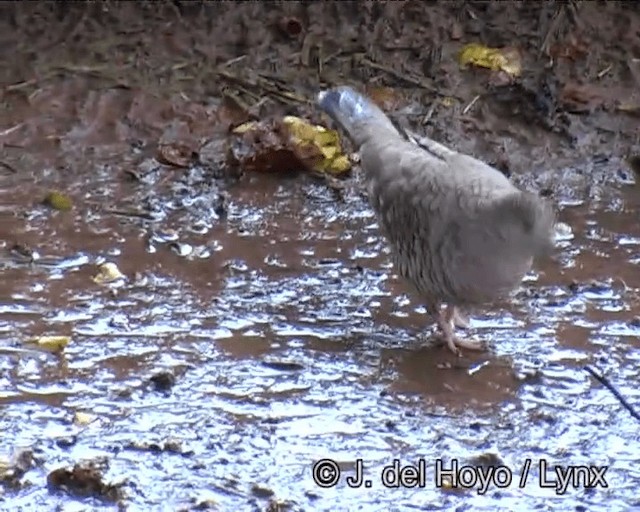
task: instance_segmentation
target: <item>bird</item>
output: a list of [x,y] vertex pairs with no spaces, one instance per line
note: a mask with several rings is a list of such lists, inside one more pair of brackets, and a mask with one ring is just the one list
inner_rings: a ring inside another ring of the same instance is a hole
[[421,298],[448,348],[456,355],[461,355],[462,350],[486,350],[482,342],[457,336],[455,328],[468,326],[467,310],[493,304],[510,297],[537,259],[548,256],[554,248],[556,213],[551,203],[535,193],[519,189],[500,171],[476,158],[456,151],[430,138],[413,136],[401,129],[371,100],[350,86],[340,85],[318,92],[315,103],[349,138],[360,155],[360,163],[370,204],[375,213],[379,228],[390,246],[393,263],[397,272]]

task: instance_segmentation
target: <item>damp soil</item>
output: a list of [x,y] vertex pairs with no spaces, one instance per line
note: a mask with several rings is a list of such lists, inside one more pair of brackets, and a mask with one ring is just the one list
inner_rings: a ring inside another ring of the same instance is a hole
[[[640,150],[640,10],[634,2],[569,3],[409,2],[202,3],[198,2],[6,3],[0,5],[0,239],[0,509],[5,510],[465,510],[629,510],[640,506],[640,450],[637,419],[583,367],[588,365],[605,375],[633,407],[640,408],[640,223],[640,192],[632,165]],[[396,274],[355,170],[348,177],[328,180],[308,172],[244,172],[225,160],[231,126],[290,114],[327,124],[312,105],[318,88],[347,82],[369,93],[402,124],[495,165],[521,186],[553,198],[563,224],[554,257],[529,273],[511,301],[498,308],[474,310],[467,335],[487,341],[490,350],[457,358],[438,344],[423,306]],[[519,49],[523,71],[518,79],[481,68],[460,69],[456,55],[469,42]],[[445,466],[505,467],[487,489],[453,487],[451,480],[436,481],[437,460]],[[391,479],[393,462],[424,469],[424,481]],[[582,479],[559,490],[556,468],[584,467]],[[114,263],[124,276],[104,284],[93,280],[105,263]],[[346,481],[361,469],[370,482],[353,489]],[[320,486],[312,469],[320,479],[339,473],[337,484]],[[605,483],[594,477],[606,465]],[[320,472],[320,459],[335,461]]]

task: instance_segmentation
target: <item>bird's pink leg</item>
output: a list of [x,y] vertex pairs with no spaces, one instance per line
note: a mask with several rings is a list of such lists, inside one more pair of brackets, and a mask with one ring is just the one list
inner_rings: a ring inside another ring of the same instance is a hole
[[455,334],[455,327],[454,318],[456,313],[456,309],[454,306],[448,305],[444,311],[438,309],[437,323],[441,330],[444,338],[444,340],[450,350],[457,355],[461,355],[459,349],[478,350],[484,350],[484,346],[481,342],[473,340],[466,340],[458,338]]
[[456,337],[454,331],[454,327],[452,321],[448,317],[449,307],[444,311],[439,307],[436,320],[439,328],[442,334],[444,340],[449,349],[456,355],[461,356],[460,352],[456,344]]
[[[473,350],[484,350],[484,345],[480,342],[472,340],[464,340],[460,339],[455,335],[456,319],[457,315],[462,313],[454,306],[449,305],[443,310],[440,303],[434,302],[426,304],[427,310],[436,323],[447,346],[454,354],[461,355],[459,348]],[[457,318],[462,318],[467,319],[463,316]]]
[[456,327],[466,329],[469,327],[470,323],[468,315],[462,311],[459,307],[454,307],[453,321]]

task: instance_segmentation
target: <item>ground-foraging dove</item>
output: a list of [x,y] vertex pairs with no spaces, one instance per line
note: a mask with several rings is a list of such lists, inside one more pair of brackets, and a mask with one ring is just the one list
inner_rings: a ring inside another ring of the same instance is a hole
[[394,262],[399,274],[408,281],[425,301],[426,307],[437,323],[447,345],[454,353],[459,354],[459,348],[482,349],[482,343],[458,338],[454,328],[466,322],[462,310],[470,306],[491,303],[507,296],[517,287],[537,256],[548,254],[553,247],[555,216],[552,206],[537,195],[519,190],[498,170],[470,156],[461,154],[427,138],[412,140],[398,130],[380,108],[350,87],[342,86],[319,92],[317,104],[343,128],[359,151],[369,197],[381,229],[391,246]]

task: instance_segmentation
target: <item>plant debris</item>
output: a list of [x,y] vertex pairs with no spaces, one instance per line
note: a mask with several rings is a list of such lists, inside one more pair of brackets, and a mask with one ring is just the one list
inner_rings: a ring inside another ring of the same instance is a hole
[[34,455],[32,449],[21,449],[14,454],[10,459],[0,456],[0,483],[15,488],[20,486],[20,482],[25,473],[34,466]]
[[57,335],[45,335],[32,338],[27,342],[35,344],[42,348],[49,350],[58,352],[61,351],[70,343],[71,339],[69,336]]
[[41,257],[38,251],[24,244],[16,243],[9,247],[8,252],[14,261],[21,263],[33,263],[40,259]]
[[492,48],[476,43],[471,43],[464,46],[459,55],[459,63],[463,66],[473,65],[490,69],[496,71],[503,71],[512,77],[516,77],[520,75],[522,71],[522,67],[520,54],[518,50],[514,48]]
[[338,132],[321,126],[314,125],[296,116],[287,116],[281,119],[266,121],[254,121],[243,124],[233,129],[232,134],[239,136],[231,148],[232,160],[246,171],[261,172],[287,172],[305,170],[323,174],[336,175],[344,174],[351,169],[351,162],[342,149]]
[[169,438],[161,443],[150,441],[133,441],[126,446],[127,449],[153,453],[171,453],[183,455],[191,455],[192,451],[189,449],[185,449],[181,440],[174,438]]
[[123,498],[122,487],[123,483],[117,484],[105,483],[103,474],[108,468],[108,462],[104,459],[95,459],[97,460],[81,461],[77,463],[72,467],[64,467],[56,469],[50,472],[47,477],[47,484],[52,489],[61,490],[71,495],[79,497],[92,497],[104,499],[110,501],[117,501]]
[[44,197],[43,204],[53,209],[60,211],[68,211],[72,209],[73,205],[72,200],[66,195],[61,192],[57,191],[51,191]]
[[287,116],[282,120],[288,129],[290,140],[297,155],[314,171],[328,173],[332,175],[338,175],[350,171],[351,165],[348,156],[343,153],[338,132],[318,125],[312,125],[299,117]]
[[113,282],[121,279],[125,277],[119,269],[115,263],[109,262],[101,264],[98,268],[98,273],[91,279],[97,284],[105,284]]
[[86,426],[95,421],[97,417],[92,414],[79,411],[74,412],[73,423],[79,426]]
[[305,369],[305,366],[303,364],[291,361],[265,360],[260,363],[264,366],[275,370],[282,371],[300,371]]
[[198,154],[186,145],[177,143],[166,143],[158,145],[158,152],[156,157],[157,161],[163,164],[181,168],[188,168],[196,162],[198,158]]

